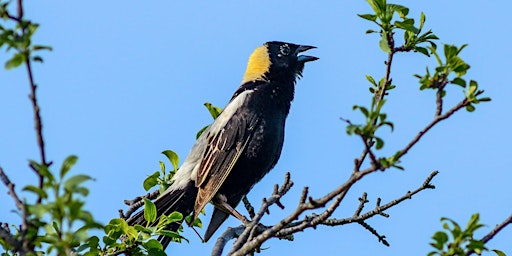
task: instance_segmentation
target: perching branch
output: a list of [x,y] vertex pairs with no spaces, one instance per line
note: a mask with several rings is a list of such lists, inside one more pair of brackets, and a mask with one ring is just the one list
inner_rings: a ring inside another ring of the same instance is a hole
[[[399,204],[407,199],[411,199],[412,196],[426,189],[431,189],[436,188],[430,183],[434,176],[438,174],[438,171],[433,171],[426,179],[421,186],[413,191],[409,191],[401,197],[381,206],[379,199],[375,208],[361,215],[360,213],[368,201],[365,194],[359,199],[360,203],[354,215],[349,218],[339,219],[324,217],[331,216],[333,211],[339,205],[338,198],[343,197],[346,193],[342,193],[320,214],[313,214],[305,216],[303,220],[297,221],[292,221],[303,213],[310,210],[325,208],[325,204],[322,204],[330,194],[317,200],[310,198],[306,201],[308,188],[303,189],[303,195],[299,203],[294,212],[277,224],[273,226],[269,226],[257,225],[257,223],[272,204],[269,199],[265,200],[257,214],[255,219],[247,226],[242,226],[235,228],[229,228],[218,240],[211,255],[221,255],[223,248],[230,239],[238,238],[228,255],[244,255],[256,250],[262,243],[272,237],[277,237],[281,238],[290,236],[297,232],[301,232],[307,228],[316,227],[317,225],[336,226],[352,223],[357,223],[361,225],[378,237],[383,244],[388,244],[385,238],[364,221],[371,218],[376,215],[388,216],[384,211]],[[251,239],[247,239],[242,235],[251,233],[258,234]],[[283,187],[288,183],[286,182],[280,187]],[[355,176],[362,172],[352,174]],[[275,194],[271,198],[275,198]]]

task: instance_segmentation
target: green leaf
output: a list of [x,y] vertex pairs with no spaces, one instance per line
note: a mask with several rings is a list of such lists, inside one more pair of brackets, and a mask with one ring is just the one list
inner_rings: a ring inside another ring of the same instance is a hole
[[49,205],[43,204],[36,204],[32,205],[27,205],[28,212],[35,215],[38,219],[40,219],[49,211],[48,206]]
[[412,33],[416,34],[420,31],[414,26],[414,20],[412,19],[407,19],[403,21],[395,21],[394,25],[399,28],[403,29],[407,31],[414,32]]
[[383,33],[381,37],[381,40],[379,41],[379,45],[381,49],[382,50],[387,53],[390,53],[391,51],[387,38],[386,33]]
[[52,228],[53,226],[54,230],[56,233],[60,233],[60,229],[57,222],[55,221],[52,222]]
[[147,249],[154,248],[159,249],[163,249],[163,247],[161,243],[157,240],[156,239],[152,239],[148,241],[149,242],[144,243],[144,247]]
[[52,47],[48,46],[38,45],[34,45],[33,48],[33,50],[45,50],[52,51],[53,49]]
[[356,14],[360,17],[367,20],[372,21],[376,21],[377,17],[376,15],[370,14]]
[[381,138],[375,137],[376,144],[376,148],[377,150],[382,149],[384,145],[384,141]]
[[85,197],[86,196],[89,194],[89,189],[88,189],[85,187],[78,187],[74,189],[74,192],[81,195]]
[[61,168],[60,173],[60,178],[62,179],[66,174],[76,163],[78,159],[78,157],[74,155],[69,155],[64,161]]
[[177,154],[174,151],[170,150],[166,150],[162,152],[169,160],[172,163],[174,170],[177,170],[179,166],[179,158]]
[[90,176],[86,175],[75,175],[77,176],[72,176],[72,177],[65,181],[64,186],[68,191],[73,191],[81,184],[86,181],[93,180]]
[[372,76],[368,75],[366,75],[366,79],[373,85],[376,87],[378,86],[376,82]]
[[449,239],[447,234],[445,232],[439,231],[435,233],[432,238],[435,240],[435,243],[431,243],[432,246],[439,250],[442,250],[445,244],[448,240]]
[[364,116],[367,117],[369,116],[369,111],[367,110],[368,109],[362,106],[358,106],[357,109],[359,109]]
[[157,210],[155,204],[148,199],[146,198],[144,198],[144,219],[149,223],[151,223],[155,221],[157,217]]
[[424,13],[422,11],[420,15],[420,20],[419,29],[421,32],[421,28],[422,30],[424,24],[426,20],[426,17]]
[[385,10],[386,5],[386,1],[384,0],[367,0],[367,1],[370,5],[374,11],[376,15],[380,16]]
[[158,184],[159,173],[158,171],[149,176],[144,180],[143,185],[144,189],[147,191],[153,187]]
[[208,125],[204,127],[199,130],[196,135],[196,139],[197,139],[201,136],[204,131],[210,127],[210,125]]
[[179,212],[175,211],[176,212],[172,212],[167,218],[167,220],[170,222],[168,223],[173,223],[181,221],[183,218],[183,214]]
[[29,191],[34,193],[40,197],[44,199],[46,199],[48,197],[46,192],[45,190],[33,185],[28,185],[23,188],[23,191]]
[[157,234],[162,235],[173,238],[173,241],[181,241],[179,240],[183,239],[188,242],[189,241],[178,233],[174,231],[166,230],[160,230],[156,232]]
[[33,58],[32,56],[32,60],[35,62],[38,62],[43,63],[43,61],[42,57],[38,56],[34,56]]
[[451,82],[453,84],[459,85],[460,86],[464,88],[466,87],[466,81],[463,79],[459,77],[454,78]]
[[501,256],[506,256],[506,254],[499,250],[493,249],[492,251],[496,253],[496,255]]
[[204,103],[204,105],[207,108],[214,120],[221,114],[222,110],[222,108],[214,106],[214,105],[208,102]]
[[126,225],[121,226],[123,227],[123,231],[130,239],[134,239],[138,237],[138,232],[134,227],[130,226],[127,225],[127,222]]
[[400,18],[405,19],[409,12],[409,8],[406,7],[401,5],[393,4],[388,4],[387,7],[392,10],[397,12],[399,14]]
[[25,62],[26,58],[25,54],[24,54],[20,52],[18,53],[17,53],[10,59],[5,63],[5,69],[8,70],[15,68],[19,66]]
[[53,183],[55,181],[55,177],[53,176],[52,172],[49,171],[47,166],[40,164],[35,161],[31,160],[29,160],[29,165],[33,168],[41,175],[48,180],[49,183]]
[[477,240],[471,240],[467,246],[467,249],[471,251],[475,251],[477,254],[481,254],[482,252],[482,251],[486,250],[485,244],[483,241]]
[[423,47],[414,47],[414,50],[423,54],[429,57],[430,57],[430,55],[427,49]]

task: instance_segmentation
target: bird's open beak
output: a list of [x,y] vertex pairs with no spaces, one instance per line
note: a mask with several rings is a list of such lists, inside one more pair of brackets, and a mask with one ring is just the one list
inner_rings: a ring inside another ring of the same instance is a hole
[[306,62],[318,60],[319,58],[317,57],[305,55],[298,55],[299,53],[304,52],[308,50],[316,48],[315,46],[300,45],[297,49],[296,55],[297,53],[298,57],[298,61],[304,63]]

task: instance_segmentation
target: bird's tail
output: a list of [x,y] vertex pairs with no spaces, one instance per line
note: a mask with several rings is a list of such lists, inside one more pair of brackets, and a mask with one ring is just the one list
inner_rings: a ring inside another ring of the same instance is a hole
[[[172,185],[161,195],[154,201],[157,211],[157,222],[161,215],[168,215],[176,211],[182,213],[183,217],[187,216],[192,212],[198,191],[193,180],[191,180],[184,186],[177,187]],[[144,212],[142,209],[127,220],[129,225],[134,225],[138,224],[144,226],[148,225],[144,217]],[[171,238],[166,236],[161,236],[157,239],[162,243],[164,250],[171,241]],[[177,231],[181,225],[181,222],[171,224],[166,228],[172,231]]]
[[207,242],[221,225],[230,215],[216,208],[215,207],[209,224],[205,233],[204,241]]

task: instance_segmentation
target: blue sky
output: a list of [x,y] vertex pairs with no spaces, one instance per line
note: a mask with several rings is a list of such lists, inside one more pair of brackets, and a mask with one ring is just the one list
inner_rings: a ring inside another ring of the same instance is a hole
[[[356,13],[370,13],[370,8],[365,1],[352,1],[321,3],[310,1],[228,1],[224,2],[158,1],[143,3],[112,1],[55,1],[26,2],[26,15],[41,25],[34,42],[53,46],[54,52],[42,54],[46,63],[35,65],[35,78],[38,84],[48,155],[57,168],[68,154],[77,154],[80,159],[73,173],[88,173],[97,180],[88,184],[91,190],[86,206],[103,223],[117,216],[117,210],[124,207],[122,201],[143,193],[142,180],[158,169],[158,161],[165,158],[159,153],[166,149],[175,150],[183,160],[193,144],[197,130],[212,121],[202,104],[207,101],[223,107],[240,83],[251,50],[267,41],[278,40],[318,46],[309,53],[321,59],[308,64],[296,88],[296,95],[287,123],[285,145],[279,163],[250,193],[249,197],[255,205],[271,193],[273,184],[282,182],[285,172],[291,172],[295,186],[282,202],[287,208],[283,211],[276,208],[262,222],[270,225],[293,210],[303,186],[309,186],[312,196],[321,196],[348,178],[362,146],[358,138],[347,136],[340,116],[357,122],[361,116],[351,109],[354,104],[367,105],[370,99],[365,74],[380,78],[384,73],[385,53],[379,49],[377,36],[364,33],[372,24],[357,17]],[[418,17],[423,10],[427,17],[426,28],[431,28],[444,44],[469,44],[461,56],[472,66],[466,78],[476,80],[492,99],[491,103],[478,105],[475,113],[460,112],[434,129],[402,161],[405,171],[393,170],[372,174],[355,185],[334,215],[339,218],[351,216],[358,204],[357,198],[367,191],[370,202],[365,209],[370,210],[379,196],[386,203],[419,186],[434,169],[441,172],[433,181],[437,189],[425,191],[388,211],[390,218],[376,217],[367,222],[388,238],[391,247],[386,247],[360,226],[324,227],[297,234],[294,242],[273,240],[264,245],[266,255],[329,255],[341,253],[348,255],[424,255],[431,250],[428,244],[433,233],[441,228],[440,217],[449,217],[464,225],[474,212],[480,212],[483,223],[488,225],[477,235],[482,236],[512,213],[511,189],[509,100],[512,90],[506,84],[510,71],[511,26],[508,17],[512,4],[508,1],[395,1],[411,8],[411,17]],[[27,97],[29,89],[23,68],[12,71],[0,70],[0,164],[19,188],[36,179],[27,166],[27,159],[38,159],[31,108]],[[381,135],[387,142],[381,154],[393,152],[402,148],[434,115],[434,95],[430,92],[419,92],[417,80],[412,74],[424,72],[426,65],[433,65],[435,60],[412,54],[400,54],[394,59],[393,81],[398,87],[390,96],[384,111],[395,125],[394,132],[383,131]],[[209,253],[215,240],[203,245],[188,228],[186,235],[192,242],[169,247],[172,255],[204,255]],[[0,220],[17,224],[17,216],[9,211],[15,207],[7,196],[5,187],[0,187],[1,203]],[[512,255],[510,226],[488,244],[488,248],[498,248]],[[459,89],[448,90],[447,104],[454,103],[463,96]],[[221,229],[240,225],[237,220],[230,219]],[[1,53],[0,62],[4,63],[8,55]]]

